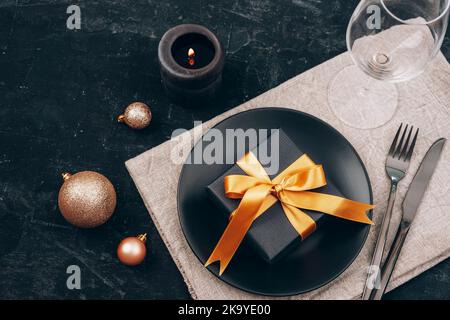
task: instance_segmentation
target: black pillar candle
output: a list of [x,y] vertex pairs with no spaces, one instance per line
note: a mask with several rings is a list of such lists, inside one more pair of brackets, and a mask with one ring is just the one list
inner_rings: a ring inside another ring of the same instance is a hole
[[194,24],[183,24],[175,27],[167,31],[163,36],[159,44],[158,55],[162,80],[164,88],[169,97],[179,103],[186,105],[195,105],[202,104],[212,98],[215,94],[220,86],[222,78],[222,72],[225,60],[223,48],[218,38],[209,30],[202,26]]

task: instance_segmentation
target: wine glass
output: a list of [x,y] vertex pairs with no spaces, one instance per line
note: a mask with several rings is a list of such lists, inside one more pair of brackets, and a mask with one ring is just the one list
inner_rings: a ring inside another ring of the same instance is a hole
[[407,81],[417,76],[425,70],[427,65],[439,51],[447,28],[450,4],[450,0],[361,0],[350,20],[347,30],[346,38],[347,46],[355,65],[346,67],[336,75],[329,85],[328,99],[331,108],[338,118],[348,125],[358,128],[365,129],[378,127],[389,121],[394,115],[397,108],[398,93],[395,83]]

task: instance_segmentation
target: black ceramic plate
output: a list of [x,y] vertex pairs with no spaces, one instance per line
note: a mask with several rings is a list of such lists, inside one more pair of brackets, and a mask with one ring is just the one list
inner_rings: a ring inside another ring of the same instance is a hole
[[[222,280],[233,286],[249,292],[265,295],[283,296],[303,293],[321,287],[341,274],[356,258],[364,244],[369,230],[368,226],[331,217],[323,226],[317,230],[291,253],[275,264],[270,265],[260,258],[244,240],[222,276],[218,276],[218,262],[207,268]],[[237,114],[217,124],[215,128],[223,132],[228,128],[233,129],[239,128],[272,129],[281,128],[301,149],[326,168],[327,176],[346,197],[354,200],[372,203],[372,193],[369,179],[363,163],[350,143],[336,130],[324,122],[308,114],[284,108],[261,108]],[[221,214],[206,192],[206,187],[232,165],[228,164],[190,164],[186,163],[182,170],[178,187],[178,209],[181,226],[189,244],[201,263],[205,263],[227,225],[227,218]],[[199,147],[198,142],[193,150]]]

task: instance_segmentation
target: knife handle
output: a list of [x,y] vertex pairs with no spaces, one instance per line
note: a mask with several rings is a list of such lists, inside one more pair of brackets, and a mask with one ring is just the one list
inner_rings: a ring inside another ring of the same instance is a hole
[[380,286],[379,289],[374,289],[370,297],[370,300],[380,300],[385,292],[387,285],[388,284],[394,269],[396,263],[402,248],[407,235],[410,228],[410,224],[402,221],[397,231],[394,242],[384,264],[381,274]]

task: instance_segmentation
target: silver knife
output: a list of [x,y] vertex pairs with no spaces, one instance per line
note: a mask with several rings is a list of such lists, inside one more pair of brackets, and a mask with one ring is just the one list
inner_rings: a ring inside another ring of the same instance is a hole
[[385,262],[382,269],[379,289],[378,287],[374,289],[370,297],[371,300],[380,300],[384,293],[393,271],[404,242],[422,199],[438,163],[441,154],[446,141],[445,137],[436,140],[427,152],[422,161],[419,168],[414,177],[409,187],[402,205],[403,214],[402,219],[397,231],[396,237]]

